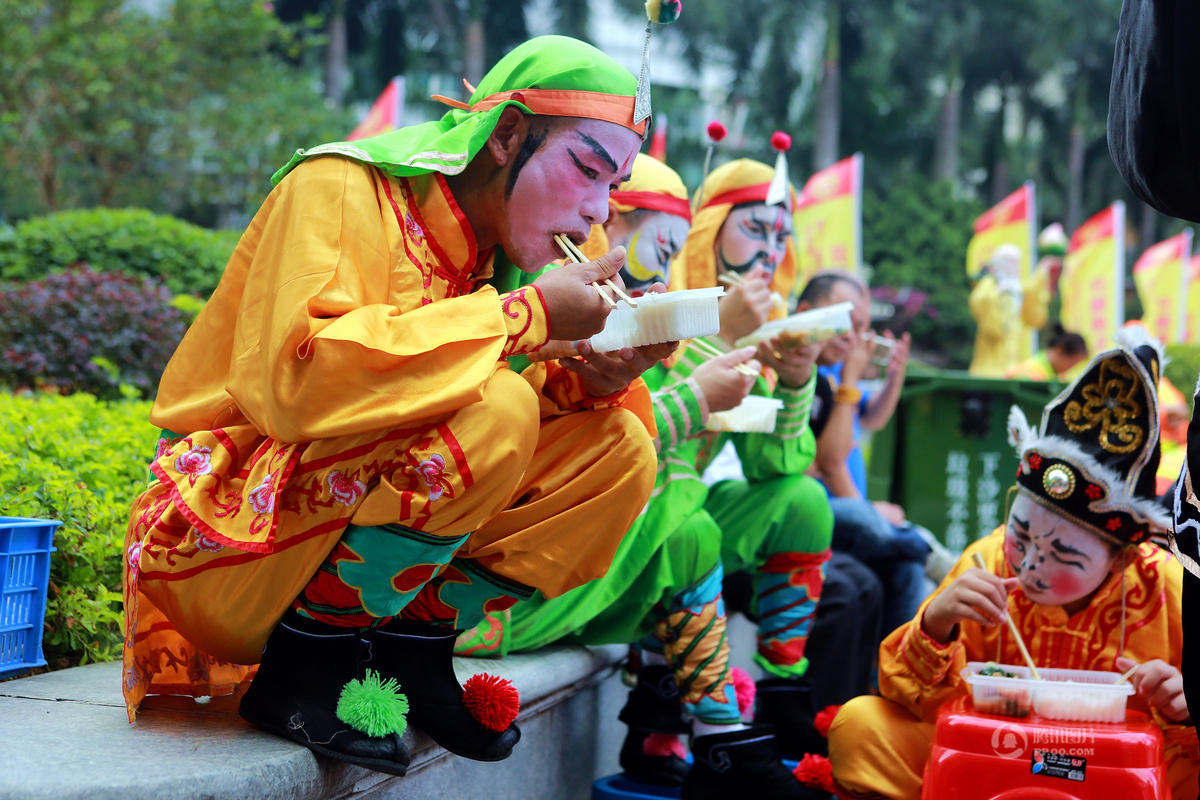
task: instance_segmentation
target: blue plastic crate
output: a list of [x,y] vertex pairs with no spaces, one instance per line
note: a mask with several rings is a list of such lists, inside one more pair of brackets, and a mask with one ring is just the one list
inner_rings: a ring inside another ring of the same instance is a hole
[[53,535],[60,522],[40,519],[0,517],[0,678],[11,676],[45,664],[41,644],[48,587]]

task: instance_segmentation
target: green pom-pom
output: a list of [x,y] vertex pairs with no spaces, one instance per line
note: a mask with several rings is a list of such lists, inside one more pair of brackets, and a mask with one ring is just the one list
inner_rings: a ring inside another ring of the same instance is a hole
[[340,695],[336,710],[337,717],[351,727],[373,737],[382,737],[393,733],[402,734],[407,726],[406,714],[410,708],[406,696],[399,691],[399,683],[393,678],[381,679],[379,673],[368,669],[362,681],[352,680],[345,685]]

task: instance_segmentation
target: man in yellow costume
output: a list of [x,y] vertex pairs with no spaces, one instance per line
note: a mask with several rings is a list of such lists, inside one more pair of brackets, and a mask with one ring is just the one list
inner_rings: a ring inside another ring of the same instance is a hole
[[1046,323],[1051,290],[1048,271],[1040,266],[1027,278],[1021,279],[1021,249],[1014,245],[1002,244],[994,251],[969,297],[969,308],[978,325],[972,361],[969,367],[970,374],[982,377],[1004,377],[1007,371],[1022,360],[1023,341]]
[[[1131,678],[1138,694],[1130,703],[1148,714],[1163,731],[1165,772],[1175,800],[1196,797],[1200,757],[1180,674],[1183,633],[1180,617],[1182,574],[1180,563],[1149,537],[1170,531],[1171,519],[1154,495],[1154,477],[1159,458],[1159,425],[1155,386],[1162,359],[1157,344],[1125,331],[1118,334],[1119,347],[1096,356],[1080,377],[1046,408],[1039,431],[1033,430],[1015,406],[1008,425],[1020,456],[1015,497],[1006,526],[972,545],[913,620],[891,633],[880,647],[879,697],[861,696],[843,706],[830,728],[830,757],[841,796],[918,799],[940,705],[969,691],[960,673],[970,660],[1023,664],[1018,646],[1002,621],[1006,613],[1017,626],[1036,666],[1122,672],[1137,666]],[[982,556],[986,570],[973,566],[974,555]]]
[[627,178],[646,125],[633,123],[636,80],[594,47],[563,37],[540,37],[509,52],[443,119],[364,140],[300,150],[273,178],[277,184],[245,232],[215,292],[167,366],[150,419],[164,430],[149,487],[134,503],[126,543],[125,695],[131,719],[145,693],[212,694],[228,692],[255,662],[262,662],[239,710],[252,723],[327,756],[402,775],[410,758],[399,738],[407,719],[454,753],[482,760],[504,759],[519,738],[512,692],[485,680],[459,687],[450,656],[457,632],[534,591],[553,597],[604,573],[622,536],[647,500],[654,478],[653,419],[639,373],[671,352],[670,344],[533,365],[517,375],[504,359],[537,350],[550,338],[582,339],[602,328],[607,310],[591,283],[616,276],[625,255],[618,249],[593,262],[556,269],[519,288],[519,272],[536,272],[559,255],[553,237],[562,232],[578,242],[607,217],[610,192]]

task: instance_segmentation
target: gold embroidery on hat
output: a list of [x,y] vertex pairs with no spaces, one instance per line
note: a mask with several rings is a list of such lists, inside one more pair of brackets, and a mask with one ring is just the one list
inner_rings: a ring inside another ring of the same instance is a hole
[[1046,470],[1043,476],[1043,486],[1048,494],[1055,499],[1060,500],[1070,496],[1074,491],[1076,484],[1076,478],[1074,472],[1063,464],[1055,464]]
[[1082,433],[1100,426],[1098,443],[1103,450],[1114,453],[1130,453],[1137,449],[1145,439],[1145,431],[1137,422],[1143,410],[1135,395],[1141,386],[1132,368],[1110,359],[1101,362],[1096,382],[1083,386],[1080,391],[1083,401],[1073,400],[1067,403],[1064,410],[1064,422],[1072,433]]

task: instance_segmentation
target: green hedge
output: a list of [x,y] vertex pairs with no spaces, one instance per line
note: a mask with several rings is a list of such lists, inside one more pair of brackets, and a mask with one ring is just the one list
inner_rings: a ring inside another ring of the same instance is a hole
[[97,208],[61,212],[24,221],[12,228],[0,229],[0,280],[27,282],[67,268],[79,262],[85,262],[94,270],[106,272],[121,271],[159,278],[176,294],[196,294],[207,297],[215,287],[240,234],[236,231],[212,231],[174,218],[140,209]]
[[1200,373],[1200,346],[1187,344],[1173,344],[1165,347],[1165,354],[1168,361],[1163,371],[1165,376],[1187,397],[1190,403],[1192,399],[1192,395],[1197,383],[1197,377]]
[[43,646],[47,660],[53,669],[121,657],[121,593],[123,540],[130,503],[148,480],[148,464],[156,445],[157,431],[147,420],[150,404],[142,401],[101,402],[89,395],[0,394],[0,479],[0,515],[54,519],[64,522],[55,535]]

